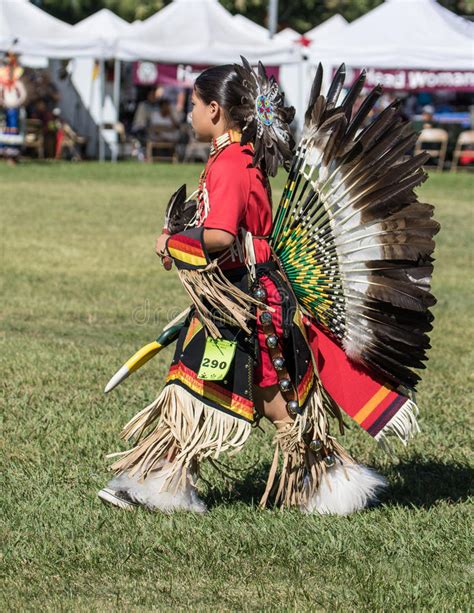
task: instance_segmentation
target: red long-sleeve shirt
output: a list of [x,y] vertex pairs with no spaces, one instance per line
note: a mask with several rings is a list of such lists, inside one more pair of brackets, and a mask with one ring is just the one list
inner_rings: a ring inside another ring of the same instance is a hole
[[[267,187],[268,179],[260,169],[252,166],[253,151],[249,146],[232,143],[219,153],[215,160],[212,156],[207,163],[206,187],[209,199],[209,212],[203,224],[206,229],[220,229],[237,236],[239,228],[243,227],[255,237],[269,236],[272,228],[272,206]],[[266,239],[254,238],[254,249],[257,263],[269,261],[271,251]]]

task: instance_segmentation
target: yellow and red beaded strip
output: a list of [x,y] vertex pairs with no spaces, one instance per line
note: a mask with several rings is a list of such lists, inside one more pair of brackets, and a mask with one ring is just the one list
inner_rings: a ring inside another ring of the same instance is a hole
[[206,266],[208,262],[201,243],[199,240],[182,234],[177,234],[170,237],[167,242],[167,249],[170,255],[174,259],[193,266],[199,267]]

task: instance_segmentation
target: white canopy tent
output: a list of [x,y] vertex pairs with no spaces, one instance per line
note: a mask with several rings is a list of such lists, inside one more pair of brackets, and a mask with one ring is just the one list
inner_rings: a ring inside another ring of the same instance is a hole
[[385,0],[385,2],[347,26],[339,33],[310,49],[310,58],[313,63],[321,62],[336,65],[343,62],[352,67],[406,68],[415,68],[437,70],[472,70],[474,66],[474,24],[454,14],[438,4],[435,0]]
[[77,23],[73,28],[76,34],[83,36],[95,38],[103,41],[104,47],[104,55],[108,57],[115,57],[116,46],[118,39],[122,36],[127,36],[132,30],[132,25],[108,9],[104,8]]
[[[90,26],[82,30],[65,23],[43,11],[28,0],[0,0],[0,51],[11,50],[26,58],[28,65],[46,67],[48,59],[52,61],[73,58],[78,63],[92,61],[84,58],[97,58],[102,59],[109,56],[114,45],[106,42],[106,30],[97,29],[93,30]],[[102,138],[99,138],[101,153],[100,157],[103,158],[104,143]],[[103,85],[103,71],[99,82]],[[99,99],[100,113],[102,113],[102,105]],[[71,110],[63,106],[63,111]]]
[[347,27],[348,23],[344,17],[338,14],[337,14],[306,32],[303,36],[310,40],[315,46],[326,40],[330,40],[334,35],[339,34]]
[[[108,9],[104,8],[85,18],[74,26],[74,30],[81,32],[88,33],[93,36],[104,37],[109,40],[120,35],[125,35],[132,24],[131,24]],[[142,23],[139,20],[135,23]]]
[[[321,41],[328,39],[345,28],[348,24],[347,20],[342,16],[337,14],[311,29],[303,35],[293,29],[288,27],[275,34],[274,39],[281,42],[284,41],[300,45],[301,38],[303,37],[317,44]],[[269,39],[269,30],[242,15],[236,14],[234,19],[251,32]]]
[[282,30],[275,35],[275,39],[281,42],[283,41],[291,43],[296,44],[299,39],[301,39],[301,34],[295,30],[291,28],[287,27]]
[[[240,55],[246,56],[252,63],[260,59],[268,65],[280,65],[284,63],[297,63],[300,59],[299,50],[286,43],[278,43],[269,39],[267,30],[242,17],[240,21],[233,16],[216,0],[174,0],[172,3],[145,21],[129,25],[119,24],[123,30],[117,38],[114,50],[114,58],[125,61],[148,60],[172,64],[221,64],[240,60]],[[104,20],[110,18],[101,11]]]
[[0,0],[0,51],[12,50],[18,53],[50,58],[89,57],[101,57],[104,52],[102,37],[94,37],[82,32],[78,32],[71,26],[51,16],[26,0]]
[[[268,29],[241,14],[234,15],[234,20],[236,21],[248,31],[267,40],[270,40],[270,33]],[[293,43],[302,36],[296,31],[290,28],[285,28],[274,35],[273,40],[279,42]]]
[[[327,42],[330,44],[334,37],[340,35],[349,25],[347,21],[343,16],[336,14],[311,29],[304,34],[304,38],[311,42],[306,48],[305,60],[304,75],[304,94],[305,98],[309,98],[310,91],[314,73],[314,69],[310,57],[318,54],[318,49]],[[327,79],[330,68],[326,65],[325,74],[325,78]]]
[[251,63],[261,59],[264,63],[276,65],[287,63],[298,62],[300,58],[298,51],[291,45],[270,40],[264,40],[261,34],[242,25],[216,0],[176,0],[145,21],[133,26],[133,32],[129,35],[122,37],[117,44],[116,57],[129,61],[143,59],[159,61],[165,63],[216,64],[228,63],[238,61],[240,55],[244,55]]
[[253,33],[257,36],[260,36],[264,39],[270,39],[270,34],[268,29],[241,14],[235,14],[233,17],[234,21],[244,28],[246,28],[249,32]]

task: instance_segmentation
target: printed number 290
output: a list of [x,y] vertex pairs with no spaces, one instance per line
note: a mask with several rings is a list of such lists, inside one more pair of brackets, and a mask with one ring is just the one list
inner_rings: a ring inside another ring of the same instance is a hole
[[228,362],[224,361],[219,362],[217,359],[210,360],[210,358],[204,358],[202,363],[202,367],[206,367],[204,368],[210,367],[214,369],[218,368],[223,370],[227,367],[227,363]]

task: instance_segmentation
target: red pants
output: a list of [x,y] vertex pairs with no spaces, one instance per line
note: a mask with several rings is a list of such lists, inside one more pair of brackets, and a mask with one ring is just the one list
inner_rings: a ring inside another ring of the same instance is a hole
[[[257,319],[257,329],[258,341],[260,352],[259,360],[255,369],[254,376],[254,383],[261,387],[269,387],[278,383],[278,377],[272,362],[268,348],[265,342],[266,336],[259,321]],[[265,288],[267,295],[266,304],[276,309],[272,314],[274,327],[277,335],[281,338],[282,334],[282,317],[281,298],[277,288],[273,282],[266,276],[260,277],[260,284]]]

